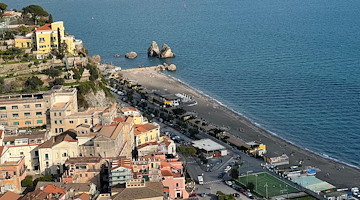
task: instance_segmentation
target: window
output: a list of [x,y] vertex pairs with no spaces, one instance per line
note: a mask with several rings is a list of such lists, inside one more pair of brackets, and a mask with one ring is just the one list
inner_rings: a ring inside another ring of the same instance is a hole
[[71,124],[75,123],[73,121],[69,121],[70,125]]
[[56,116],[57,116],[56,112],[54,112],[53,115]]
[[36,112],[36,116],[41,116],[42,114],[42,112]]
[[14,113],[13,116],[14,117],[19,117],[19,114],[18,113]]
[[22,152],[20,152],[20,155],[24,155],[24,153]]
[[24,113],[25,116],[28,117],[31,115],[28,111],[27,113]]
[[88,121],[89,120],[85,119],[85,123],[88,123]]
[[57,124],[57,120],[54,120],[54,124]]
[[42,124],[43,122],[43,120],[37,120],[37,124]]
[[17,121],[13,122],[13,125],[19,125],[19,123],[20,122]]
[[39,38],[39,43],[44,43],[45,42],[45,38],[41,37],[43,38]]
[[2,118],[7,118],[7,115],[5,114],[1,114],[0,118],[1,117]]
[[45,156],[45,160],[48,160],[49,158],[49,156],[46,152]]
[[36,109],[37,108],[41,108],[41,104],[35,104]]
[[63,132],[63,128],[59,128],[59,132],[62,133]]
[[12,106],[12,109],[18,109],[18,106]]
[[61,116],[61,112],[59,112],[59,116]]
[[57,47],[57,45],[55,44],[53,45],[50,46],[52,47]]
[[59,120],[59,124],[62,124],[62,120]]
[[49,162],[46,162],[46,166],[48,169],[49,166]]
[[58,129],[56,127],[55,129],[55,133],[58,133]]
[[30,125],[31,123],[31,121],[25,121],[26,126],[27,125]]
[[51,41],[54,42],[56,41],[56,37],[51,37]]
[[82,174],[80,174],[80,177],[82,177]]
[[24,105],[24,108],[30,108],[30,105]]
[[63,153],[62,157],[63,155],[63,157],[67,157],[67,153],[65,153],[67,152]]
[[1,105],[0,110],[6,110],[6,106],[2,106]]
[[179,187],[179,183],[176,183],[176,187]]
[[89,174],[85,173],[85,177],[88,177],[88,175]]
[[34,152],[35,156],[39,156],[39,152],[37,151]]

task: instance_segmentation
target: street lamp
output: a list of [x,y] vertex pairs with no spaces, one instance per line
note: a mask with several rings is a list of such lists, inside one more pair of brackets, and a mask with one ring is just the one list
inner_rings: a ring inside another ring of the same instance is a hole
[[248,183],[248,174],[254,172],[252,171],[248,171],[246,172],[247,176],[247,185]]

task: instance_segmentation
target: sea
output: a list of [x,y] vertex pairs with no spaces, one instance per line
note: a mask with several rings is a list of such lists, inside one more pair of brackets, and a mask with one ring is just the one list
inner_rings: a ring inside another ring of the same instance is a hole
[[[126,68],[133,68],[141,65],[150,66],[165,63],[176,63],[178,71],[167,73],[210,96],[270,132],[299,146],[326,157],[360,168],[360,11],[360,1],[356,0],[339,1],[335,0],[130,0],[3,0],[10,8],[19,9],[32,4],[40,5],[52,14],[55,20],[64,21],[67,32],[82,40],[91,55],[100,54],[103,62]],[[154,40],[160,46],[166,42],[177,56],[170,59],[147,58],[147,49]],[[138,52],[138,57],[133,60],[124,59],[124,54],[131,51]],[[120,58],[115,58],[113,54],[121,54]]]

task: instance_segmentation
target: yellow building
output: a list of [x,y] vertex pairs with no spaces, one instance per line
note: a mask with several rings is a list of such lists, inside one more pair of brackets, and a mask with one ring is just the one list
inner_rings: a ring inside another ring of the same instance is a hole
[[260,142],[256,141],[251,141],[253,142],[248,142],[243,145],[243,147],[245,147],[248,151],[251,154],[255,156],[262,156],[267,152],[266,147],[266,145],[265,145]]
[[65,51],[70,54],[75,54],[75,38],[72,36],[65,35],[65,30],[64,25],[62,21],[58,21],[50,24],[45,24],[44,26],[40,27],[35,30],[35,34],[33,36],[33,44],[34,42],[36,48],[36,52],[35,53],[38,59],[43,59],[45,55],[46,55],[51,52],[52,49],[59,49],[60,47],[65,45],[66,47]]
[[137,124],[133,126],[133,130],[135,138],[135,146],[138,146],[145,143],[159,141],[160,139],[160,129],[158,124],[154,123],[147,123],[145,124]]
[[33,45],[32,34],[34,33],[30,33],[25,36],[16,36],[15,39],[15,47],[20,48],[31,48],[35,45]]

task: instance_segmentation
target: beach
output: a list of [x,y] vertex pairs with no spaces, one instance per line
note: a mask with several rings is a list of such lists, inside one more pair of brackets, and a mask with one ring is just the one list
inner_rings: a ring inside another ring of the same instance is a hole
[[208,122],[217,126],[226,128],[229,133],[247,142],[256,140],[261,142],[266,145],[269,152],[275,152],[278,154],[286,153],[290,159],[290,164],[297,165],[299,161],[303,161],[303,166],[311,166],[320,169],[316,176],[319,178],[332,184],[339,188],[352,187],[357,186],[360,182],[360,170],[355,168],[330,159],[321,156],[294,145],[276,136],[257,126],[244,117],[234,112],[213,99],[205,95],[174,78],[158,71],[143,69],[137,70],[122,71],[123,78],[134,81],[150,90],[166,91],[170,93],[184,93],[194,97],[198,104],[191,107],[186,107],[184,108],[190,111],[194,111],[198,114],[198,118],[203,118]]

